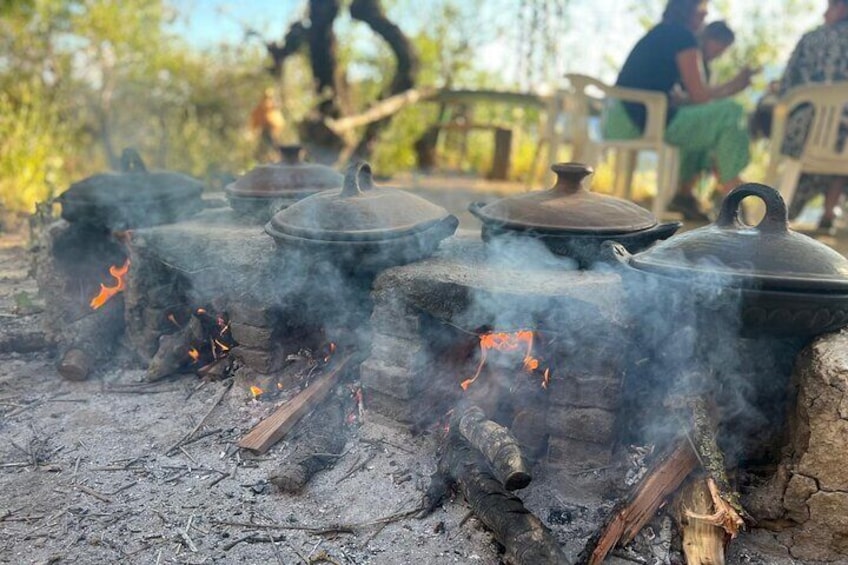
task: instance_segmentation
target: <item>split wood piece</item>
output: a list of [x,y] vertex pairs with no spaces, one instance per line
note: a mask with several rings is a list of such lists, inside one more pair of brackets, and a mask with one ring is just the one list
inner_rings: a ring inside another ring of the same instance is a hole
[[[456,483],[475,515],[493,533],[495,538],[505,549],[504,560],[513,565],[556,565],[568,563],[568,559],[549,529],[523,505],[522,500],[503,488],[500,481],[492,475],[482,455],[457,433],[451,432],[447,446],[440,460],[438,474],[434,477],[437,484],[446,481]],[[444,483],[434,489],[432,484],[428,495],[442,488]]]
[[159,340],[159,347],[148,367],[145,378],[149,382],[154,382],[174,373],[180,369],[190,361],[189,351],[193,344],[203,341],[204,333],[201,320],[192,314],[188,323],[173,334],[162,335]]
[[614,508],[603,529],[589,540],[577,562],[592,565],[600,565],[611,550],[618,545],[625,545],[634,539],[637,534],[654,516],[656,512],[698,466],[698,459],[691,446],[685,439],[681,439],[655,462],[628,498],[627,502]]
[[257,425],[237,443],[238,446],[260,454],[265,453],[272,445],[278,441],[303,417],[311,411],[325,399],[342,377],[351,355],[347,355],[327,372]]
[[680,490],[674,501],[674,515],[681,533],[683,542],[683,551],[688,565],[725,565],[725,548],[730,539],[729,535],[722,527],[700,517],[714,512],[713,496],[707,479],[702,476],[690,479]]
[[741,505],[739,494],[731,486],[727,474],[724,456],[717,443],[716,436],[717,425],[704,397],[689,397],[687,401],[692,432],[692,441],[701,463],[709,476],[708,483],[715,507],[712,515],[701,518],[712,521],[716,526],[721,526],[732,539],[745,524],[744,518],[751,518]]
[[301,492],[311,478],[318,472],[335,464],[343,451],[346,441],[344,431],[345,411],[341,399],[336,397],[318,407],[301,425],[304,429],[296,441],[293,451],[288,455],[285,464],[268,479],[284,493],[297,494]]
[[458,428],[461,435],[474,447],[484,455],[494,475],[508,491],[525,488],[529,485],[532,479],[528,464],[522,454],[518,442],[506,428],[488,419],[480,408],[476,406],[470,406],[462,411],[458,420]]
[[123,306],[121,297],[115,297],[99,309],[90,312],[66,326],[60,340],[64,345],[61,359],[57,366],[58,373],[67,380],[78,381],[85,380],[98,363],[106,361],[110,356],[117,342],[117,338],[123,331]]

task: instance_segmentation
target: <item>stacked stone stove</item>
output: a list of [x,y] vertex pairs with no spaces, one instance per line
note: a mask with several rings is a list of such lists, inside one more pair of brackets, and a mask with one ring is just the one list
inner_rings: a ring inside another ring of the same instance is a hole
[[135,350],[148,361],[156,351],[161,333],[174,331],[169,315],[182,308],[184,318],[191,308],[206,307],[217,313],[226,313],[232,337],[237,344],[230,354],[256,372],[266,374],[279,370],[288,355],[302,348],[316,349],[324,340],[356,345],[359,339],[367,339],[367,322],[371,311],[369,295],[371,279],[338,272],[331,266],[295,252],[280,251],[259,224],[246,223],[227,209],[211,209],[180,223],[134,230],[129,245],[133,267],[130,272],[126,300],[127,335]]
[[414,426],[427,425],[474,392],[464,393],[459,383],[473,374],[479,359],[478,347],[481,328],[498,332],[522,330],[538,331],[540,344],[549,335],[546,359],[552,369],[547,388],[536,394],[538,422],[527,441],[537,446],[540,441],[551,465],[582,470],[608,465],[614,443],[617,412],[624,371],[625,330],[621,278],[609,272],[577,271],[568,260],[555,259],[536,248],[503,250],[497,254],[478,239],[467,234],[444,242],[439,253],[430,259],[384,271],[374,282],[371,355],[360,368],[367,409],[401,423]]

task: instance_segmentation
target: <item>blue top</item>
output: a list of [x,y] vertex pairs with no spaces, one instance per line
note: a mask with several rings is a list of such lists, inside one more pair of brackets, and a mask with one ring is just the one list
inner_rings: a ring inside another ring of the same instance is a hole
[[[685,50],[697,47],[697,39],[689,29],[681,25],[661,22],[649,31],[634,47],[628,56],[618,76],[616,86],[661,92],[668,96],[675,84],[681,81],[676,58],[679,53]],[[645,129],[646,113],[644,105],[637,103],[623,103],[624,107],[633,121],[640,129]],[[670,121],[674,111],[670,106],[667,117]]]

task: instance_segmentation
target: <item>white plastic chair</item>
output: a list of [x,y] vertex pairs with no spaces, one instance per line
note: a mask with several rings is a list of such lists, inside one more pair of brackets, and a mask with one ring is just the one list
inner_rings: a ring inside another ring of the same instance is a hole
[[[839,151],[837,145],[840,124],[843,119],[843,114],[848,102],[848,82],[828,84],[813,84],[801,86],[790,90],[776,104],[773,113],[769,152],[770,156],[766,177],[767,182],[776,186],[788,205],[792,202],[801,174],[804,173],[848,176],[848,141]],[[800,157],[795,158],[780,153],[788,119],[792,110],[802,104],[810,104],[813,109],[813,116]]]
[[[608,85],[592,77],[579,74],[566,74],[573,92],[582,103],[575,106],[573,141],[576,147],[589,147],[585,154],[593,156],[595,165],[601,161],[607,152],[614,151],[615,161],[614,187],[616,195],[632,198],[632,181],[639,151],[654,151],[657,156],[657,191],[650,208],[655,216],[660,217],[665,211],[671,199],[676,192],[679,179],[679,149],[664,142],[667,108],[667,99],[664,93]],[[646,124],[641,137],[627,140],[592,140],[589,131],[589,107],[594,101],[616,100],[644,104],[646,111]],[[591,96],[589,89],[597,90],[601,96]]]
[[547,146],[547,159],[552,163],[558,162],[559,149],[561,145],[571,145],[571,161],[580,161],[585,159],[584,149],[586,145],[578,145],[573,138],[574,131],[571,125],[571,116],[573,115],[575,102],[573,93],[569,90],[560,89],[544,97],[545,105],[537,143],[526,180],[528,187],[533,184],[537,176],[539,162],[543,151]]

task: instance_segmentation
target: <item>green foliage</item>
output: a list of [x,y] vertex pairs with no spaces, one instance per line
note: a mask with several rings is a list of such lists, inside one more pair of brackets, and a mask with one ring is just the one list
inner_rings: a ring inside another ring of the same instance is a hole
[[21,84],[15,93],[7,92],[0,93],[0,207],[15,211],[34,211],[34,202],[47,200],[55,195],[57,188],[66,182],[65,160],[59,149],[71,141],[69,133],[55,108],[48,101],[42,88],[35,84]]

